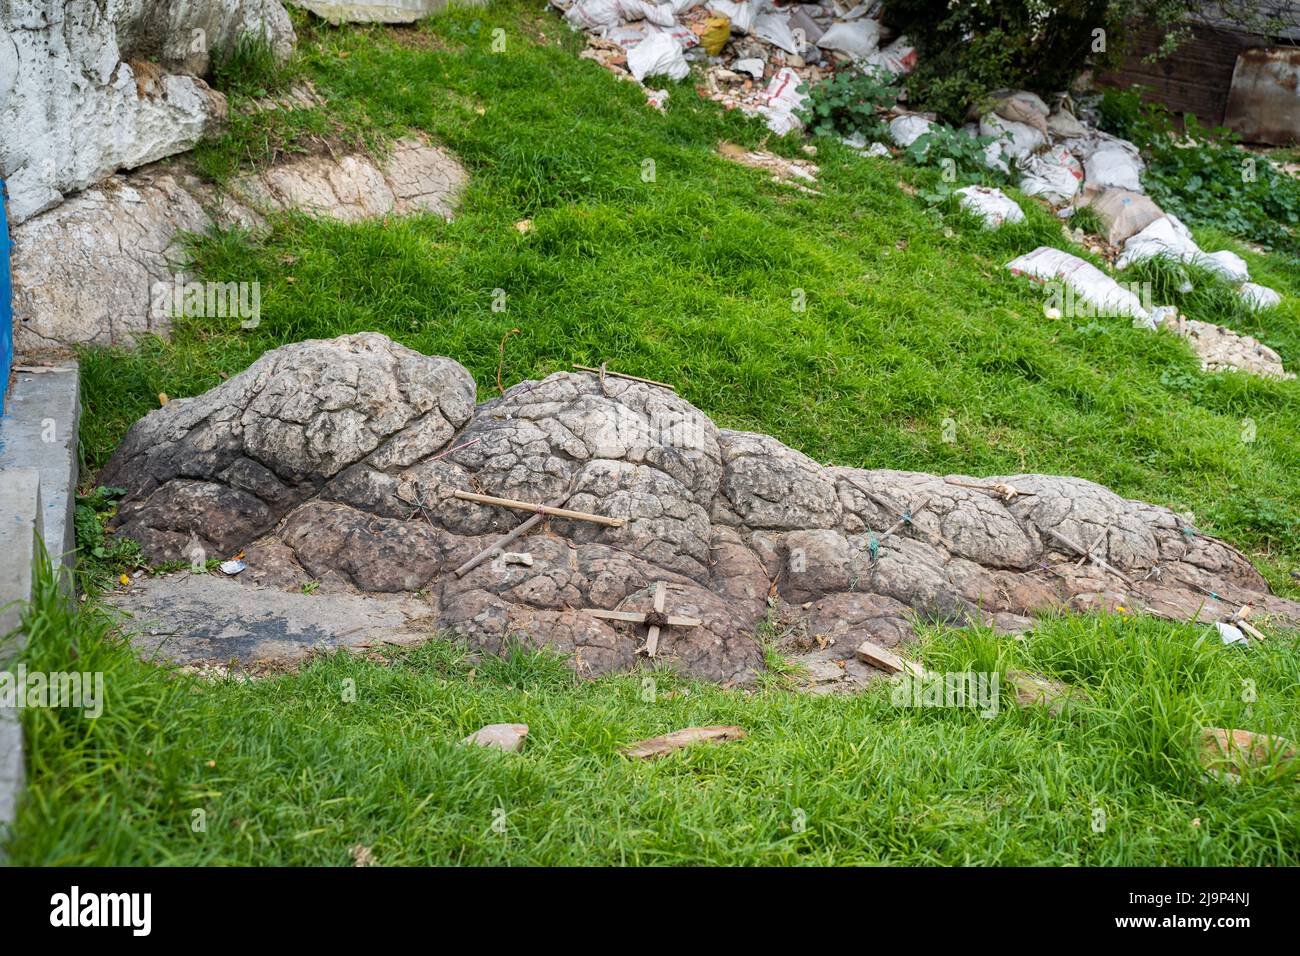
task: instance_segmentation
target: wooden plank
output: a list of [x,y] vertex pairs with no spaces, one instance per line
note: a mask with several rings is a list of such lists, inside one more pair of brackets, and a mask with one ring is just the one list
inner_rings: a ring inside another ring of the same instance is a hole
[[627,374],[615,372],[603,368],[594,368],[574,363],[572,367],[576,369],[601,375],[620,378],[676,391],[673,385],[658,381]]
[[641,759],[654,759],[700,742],[718,742],[738,740],[747,737],[746,731],[742,728],[734,725],[713,725],[687,728],[638,742],[622,748],[621,752],[628,756]]
[[531,511],[539,515],[555,517],[572,520],[580,520],[612,527],[621,527],[625,523],[623,519],[613,518],[541,504],[457,490],[453,493],[456,498],[482,504]]
[[925,671],[919,664],[901,657],[893,652],[870,641],[864,641],[857,648],[855,652],[858,659],[873,666],[891,673],[908,673],[917,677],[924,677]]
[[[649,627],[646,648],[647,657],[653,658],[656,654],[660,631],[659,624],[654,624]],[[654,609],[656,613],[662,615],[665,609],[666,585],[664,581],[659,581],[656,586],[654,598]]]
[[[631,623],[645,623],[645,612],[612,611],[597,609],[586,609],[585,613],[598,618]],[[701,619],[687,617],[669,616],[667,620],[667,627],[694,627],[703,624]]]

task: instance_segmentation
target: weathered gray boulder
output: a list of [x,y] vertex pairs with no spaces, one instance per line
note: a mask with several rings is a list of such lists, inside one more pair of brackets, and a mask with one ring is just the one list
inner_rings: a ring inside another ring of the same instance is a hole
[[[651,611],[657,582],[667,584],[667,615],[701,620],[698,627],[667,626],[659,641],[659,657],[700,678],[747,681],[762,668],[756,629],[763,618],[821,648],[846,671],[869,671],[852,653],[864,639],[890,648],[909,636],[916,621],[1024,628],[1037,610],[1130,607],[1177,619],[1231,612],[1241,602],[1300,624],[1300,605],[1275,597],[1245,557],[1165,508],[1126,499],[1083,479],[1034,475],[976,478],[823,466],[767,436],[723,430],[671,390],[616,378],[564,372],[519,384],[475,407],[473,379],[451,359],[420,355],[374,333],[282,346],[206,395],[171,402],[135,424],[100,479],[129,490],[114,523],[156,559],[183,559],[196,541],[210,557],[246,550],[243,584],[295,588],[313,578],[324,591],[419,592],[430,605],[430,622],[457,630],[476,646],[495,653],[516,639],[557,648],[584,674],[635,667],[645,626],[596,618],[587,610]],[[620,528],[552,517],[509,545],[532,561],[487,560],[460,576],[453,572],[528,515],[455,498],[457,489],[542,503],[567,499],[567,508],[623,519]]]
[[[78,344],[129,344],[141,333],[167,333],[175,301],[159,295],[184,280],[182,234],[207,232],[214,224],[261,228],[265,214],[292,209],[349,222],[370,216],[430,213],[449,219],[469,177],[452,155],[413,136],[397,141],[381,163],[364,154],[303,157],[238,178],[221,192],[195,175],[183,161],[171,161],[115,176],[22,223],[13,231],[12,272],[17,346],[28,351]],[[228,311],[217,317],[228,319],[233,332],[247,316]]]
[[100,0],[0,0],[0,128],[22,132],[0,138],[0,176],[8,182],[11,223],[18,224],[59,203],[65,195],[89,187],[118,170],[131,169],[189,149],[226,118],[226,100],[198,77],[208,69],[211,49],[249,31],[261,33],[286,57],[294,41],[292,27],[279,0],[123,0],[107,5]]

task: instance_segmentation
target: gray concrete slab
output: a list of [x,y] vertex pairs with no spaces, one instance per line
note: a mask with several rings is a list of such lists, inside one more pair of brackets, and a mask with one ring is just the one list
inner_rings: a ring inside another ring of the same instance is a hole
[[431,607],[425,600],[409,595],[380,595],[339,592],[307,594],[246,585],[218,573],[198,575],[183,571],[156,578],[136,577],[128,589],[105,594],[105,602],[125,614],[123,629],[143,655],[185,664],[237,664],[253,670],[280,668],[302,662],[314,652],[341,649],[364,650],[386,644],[415,644],[433,635]]
[[[0,670],[7,669],[9,660],[21,645],[7,638],[20,625],[24,602],[30,599],[37,538],[42,534],[42,514],[39,472],[34,468],[11,468],[0,472]],[[0,707],[0,860],[7,831],[14,821],[18,802],[25,784],[23,738],[17,710]]]
[[15,468],[35,468],[40,472],[45,546],[56,565],[63,563],[76,545],[72,521],[79,462],[77,438],[80,412],[79,371],[74,361],[54,366],[15,366],[13,384],[5,404],[5,413],[0,419],[0,471]]

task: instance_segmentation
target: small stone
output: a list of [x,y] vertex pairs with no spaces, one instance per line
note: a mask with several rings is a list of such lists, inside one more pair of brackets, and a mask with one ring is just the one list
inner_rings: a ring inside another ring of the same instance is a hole
[[506,752],[519,752],[529,731],[527,724],[503,724],[486,725],[462,740],[462,744],[493,748]]
[[1015,689],[1015,701],[1017,706],[1024,707],[1039,705],[1047,706],[1052,716],[1058,716],[1065,708],[1074,704],[1091,701],[1088,695],[1062,682],[1052,680],[1041,674],[1019,671],[1008,671],[1006,676]]
[[1240,729],[1206,728],[1202,730],[1199,759],[1209,776],[1224,782],[1239,782],[1243,771],[1264,769],[1275,761],[1282,763],[1294,761],[1297,756],[1296,746],[1290,741],[1280,736],[1258,733]]

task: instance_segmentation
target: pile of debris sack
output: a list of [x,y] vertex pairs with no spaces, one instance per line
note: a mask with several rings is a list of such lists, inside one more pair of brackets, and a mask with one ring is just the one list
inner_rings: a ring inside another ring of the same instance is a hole
[[[884,82],[896,81],[916,67],[917,53],[909,41],[880,20],[882,2],[726,0],[549,0],[573,27],[588,34],[583,56],[640,85],[658,76],[680,81],[695,72],[699,94],[764,121],[773,134],[783,135],[803,128],[800,110],[811,88],[839,72],[874,73]],[[1145,166],[1137,145],[1098,129],[1095,97],[1077,90],[1053,95],[1051,104],[1028,90],[999,90],[974,105],[960,130],[983,141],[985,166],[1069,220],[1080,208],[1092,209],[1104,232],[1096,238],[1066,228],[1066,233],[1118,270],[1154,258],[1195,266],[1229,282],[1252,310],[1272,308],[1282,301],[1277,291],[1252,283],[1246,261],[1231,251],[1203,252],[1185,225],[1146,195],[1142,180]],[[1068,285],[1095,308],[1128,316],[1146,328],[1168,327],[1190,340],[1207,370],[1235,368],[1271,377],[1287,377],[1275,352],[1248,336],[1181,317],[1168,307],[1153,307],[1081,258],[1047,246],[1007,263],[1012,272]],[[941,125],[934,114],[911,111],[898,102],[883,116],[888,143],[871,142],[860,132],[841,140],[863,156],[891,156],[890,146],[904,150]],[[971,186],[958,190],[960,203],[992,228],[1024,220],[1016,201],[995,187]],[[647,102],[662,110],[667,104],[668,90],[646,88]],[[1190,291],[1190,278],[1180,291]]]
[[[690,73],[692,64],[700,64],[704,82],[698,92],[730,108],[763,118],[772,131],[780,136],[803,126],[796,113],[808,89],[840,69],[875,70],[896,78],[912,70],[917,55],[905,36],[896,36],[879,21],[881,2],[853,4],[833,0],[782,5],[766,0],[568,0],[550,0],[572,26],[588,33],[588,47],[582,55],[640,83],[658,75],[681,81]],[[662,109],[668,91],[647,89],[647,99]]]

